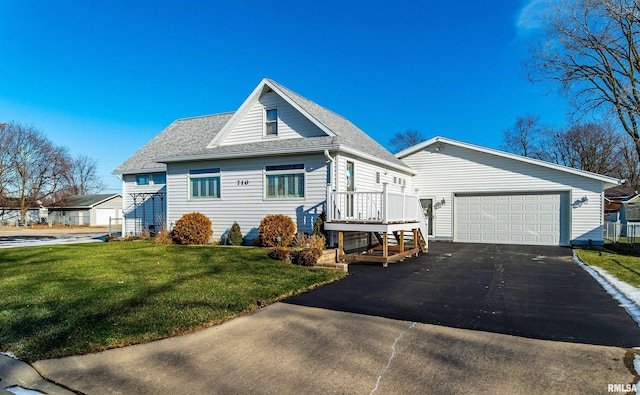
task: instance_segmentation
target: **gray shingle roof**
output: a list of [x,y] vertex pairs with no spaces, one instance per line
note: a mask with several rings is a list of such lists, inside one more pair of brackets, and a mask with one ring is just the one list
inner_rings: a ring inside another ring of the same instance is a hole
[[153,170],[162,171],[166,170],[166,165],[156,161],[159,157],[182,156],[191,155],[203,149],[223,127],[232,116],[233,112],[176,120],[159,134],[141,148],[112,172],[116,174],[125,174],[142,170]]
[[90,208],[104,201],[120,196],[120,194],[95,194],[93,195],[81,195],[69,196],[64,202],[64,208]]
[[224,145],[207,148],[207,146],[234,114],[227,113],[177,120],[134,154],[115,170],[113,174],[127,174],[142,170],[159,171],[166,169],[166,165],[157,161],[181,158],[231,155],[236,156],[264,151],[285,152],[292,149],[316,148],[320,150],[330,146],[343,146],[408,169],[406,165],[352,123],[343,117],[303,97],[272,80],[267,80],[317,121],[333,132],[336,136],[313,137],[294,139],[276,139],[244,144]]

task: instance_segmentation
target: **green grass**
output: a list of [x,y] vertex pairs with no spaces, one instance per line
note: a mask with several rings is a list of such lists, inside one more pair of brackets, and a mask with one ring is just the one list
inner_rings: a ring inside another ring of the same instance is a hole
[[606,271],[620,280],[632,285],[636,287],[640,287],[640,251],[628,245],[622,244],[607,244],[606,248],[617,253],[615,254],[591,250],[578,250],[578,255],[581,260],[591,266],[596,266],[606,270]]
[[267,250],[254,248],[195,247],[168,245],[155,245],[148,242],[116,242],[0,249],[0,351],[9,352],[29,362],[38,360],[86,353],[159,339],[190,332],[257,309],[257,301],[264,304],[344,276],[340,272],[302,267],[269,259]]

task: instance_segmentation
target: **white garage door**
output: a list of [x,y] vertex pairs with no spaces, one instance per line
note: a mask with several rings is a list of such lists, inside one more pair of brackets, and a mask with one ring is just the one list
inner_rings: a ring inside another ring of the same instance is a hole
[[568,227],[563,225],[567,218],[563,213],[564,206],[562,193],[549,193],[545,194],[464,195],[455,195],[455,241],[463,242],[511,244],[548,245],[567,245],[567,238],[565,234]]
[[96,209],[96,225],[109,225],[109,217],[116,218],[116,210],[118,209],[112,208],[110,209]]

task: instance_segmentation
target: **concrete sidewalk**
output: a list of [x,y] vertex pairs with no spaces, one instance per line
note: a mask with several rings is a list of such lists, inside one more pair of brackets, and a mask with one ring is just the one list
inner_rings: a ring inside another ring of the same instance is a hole
[[34,366],[44,377],[84,394],[171,394],[226,393],[287,394],[300,393],[353,394],[388,394],[429,393],[433,394],[466,393],[512,394],[517,393],[607,393],[609,384],[632,384],[638,379],[632,367],[635,352],[629,349],[528,339],[506,335],[437,326],[281,303],[276,303],[257,312],[189,335],[88,355],[36,362]]

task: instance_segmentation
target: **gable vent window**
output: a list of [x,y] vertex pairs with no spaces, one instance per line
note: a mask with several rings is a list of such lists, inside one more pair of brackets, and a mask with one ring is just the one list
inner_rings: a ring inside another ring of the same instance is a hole
[[220,198],[221,194],[220,181],[220,168],[210,168],[208,169],[193,169],[189,171],[189,182],[190,198],[193,199]]
[[265,110],[265,136],[278,136],[278,119],[277,108],[269,108]]
[[293,165],[265,166],[265,197],[268,199],[278,199],[305,198],[305,173],[304,164],[295,164]]
[[381,180],[381,176],[380,172],[376,172],[375,176],[375,180],[376,184],[380,184]]

